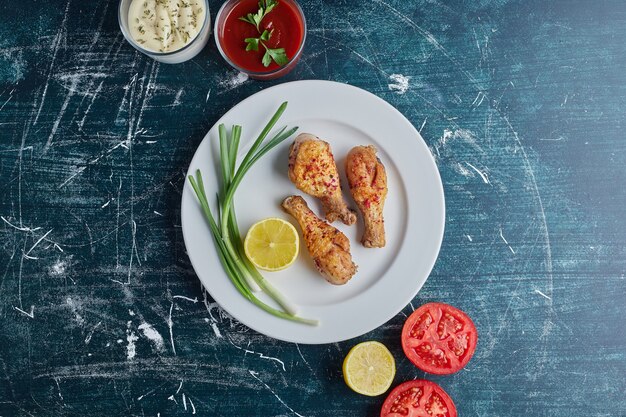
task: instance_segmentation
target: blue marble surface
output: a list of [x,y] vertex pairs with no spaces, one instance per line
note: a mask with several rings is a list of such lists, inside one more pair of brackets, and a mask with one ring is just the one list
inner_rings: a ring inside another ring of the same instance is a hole
[[[342,383],[341,363],[349,348],[361,340],[379,339],[391,349],[399,366],[395,383],[425,376],[404,358],[399,340],[400,328],[413,306],[437,299],[468,311],[479,329],[479,344],[474,358],[464,370],[449,377],[426,377],[440,383],[454,399],[461,416],[626,416],[626,191],[626,4],[622,1],[428,0],[302,1],[309,24],[307,44],[299,67],[282,80],[265,83],[247,80],[227,68],[212,42],[195,60],[175,66],[161,65],[139,54],[125,42],[117,26],[116,1],[59,1],[27,0],[0,4],[0,417],[112,415],[139,416],[377,416],[384,398],[357,396]],[[186,168],[205,131],[226,111],[247,96],[280,82],[303,79],[326,79],[349,83],[373,92],[396,106],[421,132],[437,160],[447,196],[447,225],[440,257],[423,289],[403,312],[375,331],[345,343],[309,346],[281,342],[259,335],[229,317],[203,292],[186,255],[180,228],[180,195]],[[210,1],[213,16],[221,2]]]

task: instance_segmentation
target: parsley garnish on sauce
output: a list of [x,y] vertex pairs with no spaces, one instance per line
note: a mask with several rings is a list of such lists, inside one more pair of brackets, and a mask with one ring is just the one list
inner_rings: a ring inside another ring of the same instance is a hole
[[249,13],[245,16],[238,17],[239,19],[255,26],[260,36],[255,38],[247,38],[244,40],[246,44],[246,51],[259,51],[259,44],[265,49],[265,53],[262,59],[262,63],[266,68],[271,64],[272,60],[280,66],[287,64],[289,60],[285,52],[285,48],[277,48],[273,49],[268,47],[265,43],[270,39],[273,33],[273,28],[271,31],[265,30],[261,31],[260,24],[264,17],[274,9],[278,4],[278,0],[259,0],[259,8],[256,13]]

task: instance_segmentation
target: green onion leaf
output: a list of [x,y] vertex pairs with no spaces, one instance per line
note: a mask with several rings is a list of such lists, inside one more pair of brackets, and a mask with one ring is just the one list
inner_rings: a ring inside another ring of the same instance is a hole
[[[286,130],[285,126],[277,132],[265,143],[265,139],[287,107],[286,102],[281,105],[257,138],[237,169],[236,164],[242,129],[237,125],[233,126],[229,137],[223,124],[218,127],[219,139],[221,183],[218,204],[217,217],[213,216],[208,203],[201,173],[197,171],[195,177],[190,175],[189,180],[207,220],[220,260],[228,277],[239,292],[247,299],[265,311],[277,317],[309,325],[318,325],[317,320],[306,319],[296,316],[296,307],[292,304],[265,279],[245,256],[243,245],[235,214],[233,198],[237,188],[250,168],[264,155],[295,132],[297,127]],[[259,300],[253,293],[256,289],[257,285],[277,303],[283,310],[276,309]]]

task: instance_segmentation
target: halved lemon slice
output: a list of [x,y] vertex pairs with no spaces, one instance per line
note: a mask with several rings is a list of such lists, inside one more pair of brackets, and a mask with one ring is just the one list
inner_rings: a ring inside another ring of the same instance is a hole
[[276,271],[284,269],[291,265],[297,258],[299,251],[299,237],[295,228],[291,223],[279,218],[267,218],[256,223],[249,229],[244,242],[244,250],[247,257],[254,265],[260,269],[268,271]]
[[343,364],[343,369],[344,379],[347,385],[357,393],[369,396],[375,396],[383,394],[388,390],[392,383],[396,372],[395,361],[391,353],[382,343],[374,341],[369,341],[358,344],[351,349],[345,358]]

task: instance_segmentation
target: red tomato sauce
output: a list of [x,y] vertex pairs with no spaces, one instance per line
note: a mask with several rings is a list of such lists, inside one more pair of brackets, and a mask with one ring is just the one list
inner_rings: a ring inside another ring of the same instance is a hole
[[[258,0],[241,0],[229,11],[224,20],[224,24],[218,34],[224,52],[235,65],[252,72],[271,72],[281,67],[273,61],[268,67],[263,66],[262,59],[266,49],[260,44],[258,51],[246,51],[245,38],[256,38],[260,36],[255,26],[247,22],[239,20],[240,16],[245,16],[249,13],[256,13],[258,9]],[[296,6],[286,1],[279,1],[278,5],[264,17],[259,27],[263,30],[274,31],[269,41],[265,42],[269,48],[284,48],[287,56],[291,60],[296,54],[303,40],[304,34],[304,25]]]

